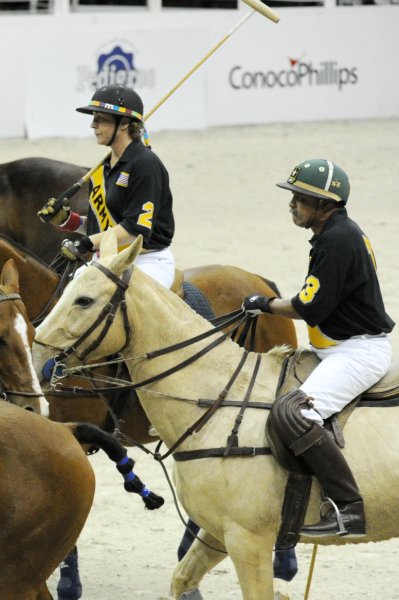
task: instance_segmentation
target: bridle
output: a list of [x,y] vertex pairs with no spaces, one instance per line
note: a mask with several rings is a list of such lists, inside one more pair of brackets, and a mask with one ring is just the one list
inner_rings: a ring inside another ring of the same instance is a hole
[[[2,383],[0,381],[0,399],[7,402],[12,402],[8,398],[8,396],[19,396],[37,398],[42,396],[42,393],[21,391],[8,389],[3,387]],[[7,294],[0,294],[0,302],[18,300],[22,302],[21,296],[17,293],[9,293]]]
[[[127,313],[125,294],[128,287],[132,272],[131,268],[125,270],[120,278],[105,266],[95,261],[91,266],[95,266],[117,285],[116,289],[110,300],[104,307],[92,325],[78,338],[74,344],[63,350],[53,359],[51,359],[53,372],[57,376],[57,368],[63,370],[62,360],[73,354],[80,360],[84,359],[100,345],[114,320],[118,307],[121,306],[125,331],[125,343],[118,352],[119,355],[130,343],[131,331]],[[232,331],[226,331],[226,327],[238,322],[236,329],[245,324],[246,333],[252,327],[253,337],[257,320],[249,317],[240,309],[227,315],[228,319],[221,320],[217,325],[206,331],[189,339],[155,351],[147,353],[140,358],[151,359],[177,350],[200,341],[219,332],[224,329],[223,333],[197,352],[176,365],[167,369],[140,382],[132,383],[125,387],[136,389],[146,386],[173,374],[197,360],[221,343],[230,335]],[[200,430],[214,413],[223,403],[230,388],[243,367],[249,352],[245,351],[241,358],[239,363],[229,381],[217,399],[203,415],[173,444],[164,457],[173,453],[186,437]],[[79,355],[77,350],[82,344],[102,323],[102,328],[96,339]],[[249,387],[248,400],[254,384],[260,360],[258,356],[254,371],[254,375]],[[42,346],[55,348],[42,342],[36,341]],[[61,374],[62,379],[66,374],[65,369]],[[95,389],[97,393],[104,390]]]
[[[89,265],[99,269],[104,275],[115,283],[117,287],[109,302],[105,305],[92,325],[78,338],[74,344],[65,349],[59,348],[36,339],[35,343],[45,347],[60,351],[53,359],[49,359],[44,367],[52,371],[52,378],[55,373],[56,379],[61,370],[61,378],[65,377],[68,371],[62,362],[69,356],[74,354],[78,360],[82,361],[98,347],[108,332],[115,318],[117,310],[121,306],[125,335],[125,343],[114,355],[120,355],[129,345],[131,337],[131,330],[127,313],[125,293],[129,285],[133,267],[126,269],[120,278],[108,268],[96,261]],[[169,353],[200,341],[236,323],[235,332],[245,323],[244,332],[245,337],[252,326],[252,337],[255,333],[256,319],[250,318],[240,309],[214,320],[214,327],[192,338],[155,351],[149,352],[139,358],[151,359]],[[143,381],[127,384],[125,388],[137,389],[169,376],[195,361],[225,340],[229,336],[233,335],[231,331],[225,332],[201,350],[194,354],[189,358],[174,366]],[[101,331],[93,342],[79,355],[78,350],[82,343],[103,323]],[[108,389],[96,389],[95,393],[108,391]],[[72,391],[77,392],[79,388],[75,386]]]
[[[123,352],[129,344],[131,336],[131,331],[127,313],[125,295],[133,270],[133,266],[126,269],[120,278],[109,269],[96,261],[89,265],[97,268],[116,284],[116,289],[109,301],[103,308],[96,319],[90,327],[78,338],[74,344],[63,350],[54,359],[55,363],[61,362],[71,354],[75,354],[80,361],[84,361],[88,355],[98,348],[108,332],[115,318],[119,305],[121,308],[125,334],[125,342],[118,352],[119,353]],[[86,339],[102,324],[104,324],[96,339],[79,355],[77,351]],[[36,340],[39,345],[47,346],[48,345]]]

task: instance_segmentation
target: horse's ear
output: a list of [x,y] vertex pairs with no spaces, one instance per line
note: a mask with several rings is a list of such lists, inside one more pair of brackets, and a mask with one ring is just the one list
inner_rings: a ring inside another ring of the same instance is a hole
[[132,265],[139,254],[142,248],[143,238],[140,234],[131,245],[114,256],[109,266],[112,272],[119,276],[128,268]]
[[101,238],[99,250],[100,252],[100,256],[105,258],[113,255],[117,253],[117,237],[115,233],[112,228],[108,228],[104,234]]
[[1,284],[11,290],[12,292],[17,293],[19,292],[19,274],[14,262],[13,259],[9,259],[4,265],[1,274]]

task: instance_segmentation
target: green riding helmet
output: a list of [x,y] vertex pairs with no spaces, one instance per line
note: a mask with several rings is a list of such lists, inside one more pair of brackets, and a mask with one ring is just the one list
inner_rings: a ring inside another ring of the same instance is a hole
[[129,87],[121,84],[115,84],[101,87],[95,92],[87,106],[76,108],[78,112],[89,114],[96,112],[106,113],[121,117],[127,117],[137,121],[143,121],[143,111],[144,113],[143,103],[139,95]]
[[324,159],[309,159],[297,165],[291,173],[286,182],[275,184],[279,187],[313,197],[323,199],[329,199],[341,204],[345,205],[348,199],[350,191],[350,186],[348,177],[344,170],[336,164]]

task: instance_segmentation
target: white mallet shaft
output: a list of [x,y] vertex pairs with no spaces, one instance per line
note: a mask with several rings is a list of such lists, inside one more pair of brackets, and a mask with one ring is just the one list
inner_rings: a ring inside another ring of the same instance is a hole
[[[236,30],[250,17],[256,12],[257,12],[276,23],[280,20],[280,16],[260,0],[243,0],[246,4],[250,6],[253,10],[244,16],[214,47],[192,68],[144,117],[145,122],[171,95],[220,47],[223,43],[227,41]],[[103,160],[93,167],[77,182],[76,186],[78,186],[76,190],[89,180],[90,178],[103,162]]]
[[226,42],[231,36],[248,18],[254,14],[254,11],[251,11],[242,18],[235,26],[235,27],[226,34],[224,36],[197,64],[193,66],[187,74],[165,95],[144,117],[145,121],[177,90],[201,65],[220,48],[222,44]]

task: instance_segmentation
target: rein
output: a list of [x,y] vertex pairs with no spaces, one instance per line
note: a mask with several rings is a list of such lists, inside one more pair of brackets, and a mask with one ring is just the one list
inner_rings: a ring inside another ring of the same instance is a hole
[[73,277],[78,267],[78,263],[73,263],[70,261],[68,261],[66,266],[53,293],[40,313],[35,318],[32,322],[35,327],[41,323],[47,315],[49,309],[52,305],[54,301],[60,297],[64,291],[68,280]]
[[[53,376],[58,377],[56,368],[63,368],[61,378],[65,377],[69,372],[76,372],[76,368],[67,370],[61,361],[72,354],[76,355],[79,360],[83,360],[100,345],[114,320],[117,309],[121,306],[124,321],[125,335],[125,342],[119,353],[128,346],[131,335],[126,306],[125,293],[130,281],[132,270],[128,268],[119,279],[111,270],[95,261],[92,265],[96,267],[117,285],[116,290],[108,303],[104,307],[94,322],[78,339],[75,344],[64,350],[54,358]],[[247,334],[252,326],[251,342],[254,342],[256,319],[247,316],[242,308],[216,320],[217,324],[213,328],[184,341],[150,352],[140,358],[152,359],[175,351],[203,340],[229,326],[234,325],[235,334],[243,324],[242,336]],[[223,403],[229,391],[242,369],[248,356],[248,352],[244,351],[239,363],[225,387],[216,399],[199,419],[192,424],[168,450],[162,457],[158,453],[157,460],[161,461],[171,455],[182,442],[195,432],[198,433]],[[137,383],[133,383],[123,386],[126,388],[137,389],[153,383],[169,376],[184,368],[206,354],[225,340],[231,332],[225,332],[196,353],[177,364],[164,371]],[[260,364],[260,355],[258,355],[247,393],[243,402],[227,445],[223,450],[223,456],[238,455],[238,431],[254,385]],[[104,321],[104,326],[96,339],[79,356],[77,350],[82,344]],[[265,448],[242,448],[242,455],[254,455],[267,452]],[[105,390],[96,387],[93,392],[100,395]],[[176,458],[178,460],[187,460],[189,456]],[[87,369],[87,365],[80,368]],[[74,391],[80,389],[75,386]],[[129,359],[120,359],[124,361]]]

